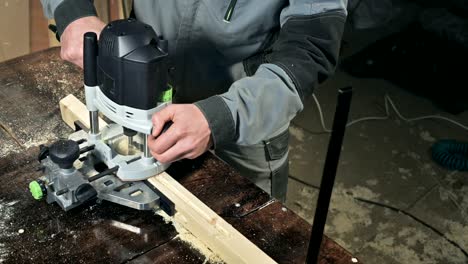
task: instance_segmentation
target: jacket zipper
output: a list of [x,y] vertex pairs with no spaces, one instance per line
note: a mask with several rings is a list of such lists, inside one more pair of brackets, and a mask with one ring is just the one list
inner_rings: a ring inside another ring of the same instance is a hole
[[233,13],[234,10],[237,3],[237,0],[231,0],[227,10],[226,11],[223,21],[227,23],[230,23]]

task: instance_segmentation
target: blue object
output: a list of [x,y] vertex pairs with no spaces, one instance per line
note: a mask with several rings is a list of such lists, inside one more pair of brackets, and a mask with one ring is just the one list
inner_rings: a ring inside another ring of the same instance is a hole
[[453,140],[441,140],[432,145],[432,157],[438,164],[451,170],[468,171],[468,143],[460,142]]

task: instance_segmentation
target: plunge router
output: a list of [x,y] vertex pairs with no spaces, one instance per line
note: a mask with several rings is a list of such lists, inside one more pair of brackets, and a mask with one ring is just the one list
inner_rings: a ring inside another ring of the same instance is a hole
[[[83,58],[86,104],[90,117],[90,128],[88,132],[81,130],[70,135],[68,139],[60,140],[48,146],[42,146],[38,157],[45,175],[39,179],[30,183],[31,192],[36,200],[46,196],[48,204],[55,202],[66,211],[95,198],[113,202],[141,210],[148,210],[161,205],[163,196],[146,183],[145,179],[163,172],[171,164],[163,164],[154,159],[149,152],[147,138],[152,132],[152,115],[170,104],[172,99],[172,90],[167,83],[167,70],[166,59],[168,55],[168,42],[159,37],[150,26],[133,19],[116,20],[107,25],[100,34],[99,43],[95,33],[89,32],[84,35],[84,51]],[[99,113],[112,122],[100,129],[99,124]]]

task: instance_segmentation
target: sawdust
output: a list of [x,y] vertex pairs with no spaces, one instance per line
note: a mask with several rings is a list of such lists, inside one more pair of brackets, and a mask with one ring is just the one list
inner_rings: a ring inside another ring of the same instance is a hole
[[52,133],[48,133],[43,135],[42,134],[41,138],[31,138],[26,142],[22,145],[27,149],[32,147],[36,147],[42,144],[46,144],[53,140],[56,140],[58,136]]
[[[14,71],[8,71],[7,78],[12,78],[6,89],[12,90],[18,98],[26,98],[28,103],[22,106],[14,105],[11,107],[4,107],[2,110],[11,117],[5,120],[2,119],[2,124],[7,132],[5,142],[0,142],[0,158],[12,153],[17,153],[25,149],[49,142],[63,136],[63,131],[67,130],[60,117],[58,109],[58,103],[62,98],[71,93],[75,94],[78,98],[83,99],[82,79],[82,75],[79,69],[71,64],[61,60],[58,54],[58,50],[52,50],[36,54],[33,59],[27,57],[26,61],[11,61],[13,64]],[[21,108],[22,114],[17,114],[19,108]],[[43,108],[45,112],[39,113]]]
[[[32,105],[23,107],[23,115],[18,117],[18,122],[11,124],[7,124],[20,140],[24,148],[34,147],[57,139],[57,137],[61,137],[65,127],[59,113],[58,108],[59,101],[67,95],[72,93],[81,100],[84,98],[84,93],[81,70],[77,67],[69,63],[62,60],[59,55],[59,49],[50,50],[37,54],[31,62],[17,62],[16,67],[14,84],[25,98],[32,97],[36,99],[31,99]],[[30,111],[37,111],[37,105],[39,101],[54,107],[44,107],[48,111],[49,115],[38,115]],[[17,149],[10,149],[7,151],[2,151],[1,156],[11,152],[17,152]],[[35,119],[40,116],[41,120]]]
[[0,158],[6,157],[8,154],[13,153],[19,153],[24,150],[23,149],[15,143],[11,142],[0,142]]
[[33,147],[37,147],[42,144],[48,144],[52,142],[53,141],[57,140],[58,137],[62,137],[65,135],[58,135],[53,131],[49,131],[43,130],[39,134],[35,135],[30,138],[20,146],[18,144],[14,143],[8,144],[10,143],[1,144],[0,153],[0,158],[3,158],[11,154],[23,152],[28,149]]
[[212,251],[201,241],[186,229],[174,221],[173,217],[169,216],[165,212],[161,210],[156,210],[156,214],[162,217],[165,223],[171,223],[175,228],[178,233],[176,237],[187,243],[191,248],[196,250],[206,258],[204,263],[215,263],[220,264],[225,262],[221,258]]
[[6,202],[2,200],[0,200],[0,263],[4,262],[6,257],[10,254],[10,253],[3,242],[2,244],[2,241],[11,236],[15,234],[10,229],[10,225],[8,224],[11,218],[13,217],[14,213],[14,205],[19,201]]
[[4,243],[0,243],[0,263],[3,263],[4,262],[6,257],[8,257],[8,252],[5,248],[5,244]]
[[31,73],[32,77],[36,84],[36,88],[40,94],[45,94],[51,97],[53,101],[57,102],[66,95],[72,93],[78,95],[79,99],[82,99],[81,93],[77,93],[77,91],[82,90],[82,77],[77,68],[74,66],[59,59],[58,56],[50,56],[51,60],[44,59],[28,67],[28,69]]
[[17,118],[16,123],[8,124],[13,132],[14,131],[17,138],[17,142],[13,141],[10,136],[5,142],[6,143],[0,142],[1,147],[0,150],[0,157],[4,157],[13,153],[18,153],[34,147],[36,147],[42,144],[49,144],[59,138],[66,138],[71,131],[71,130],[62,120],[58,111],[55,111],[48,114],[43,114],[28,116],[30,114],[25,112],[25,114]]
[[1,200],[0,201],[0,229],[2,232],[0,233],[0,237],[3,237],[11,235],[7,232],[6,232],[9,228],[8,222],[11,218],[13,214],[13,207],[11,206],[15,205],[11,203],[7,203]]

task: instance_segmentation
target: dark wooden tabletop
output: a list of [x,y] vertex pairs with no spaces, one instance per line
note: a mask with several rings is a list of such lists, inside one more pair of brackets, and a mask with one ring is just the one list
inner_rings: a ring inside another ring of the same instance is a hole
[[[61,120],[58,100],[71,93],[83,100],[82,73],[78,68],[61,60],[55,48],[0,63],[0,263],[125,263],[204,263],[204,257],[179,238],[173,226],[151,211],[139,211],[107,202],[97,203],[93,202],[66,212],[56,205],[34,200],[28,192],[28,183],[42,175],[36,158],[39,144],[47,144],[72,132]],[[186,188],[275,260],[281,263],[304,263],[311,225],[237,173],[229,166],[209,152],[196,160],[176,162],[167,171]],[[320,263],[352,263],[350,254],[325,236]]]

